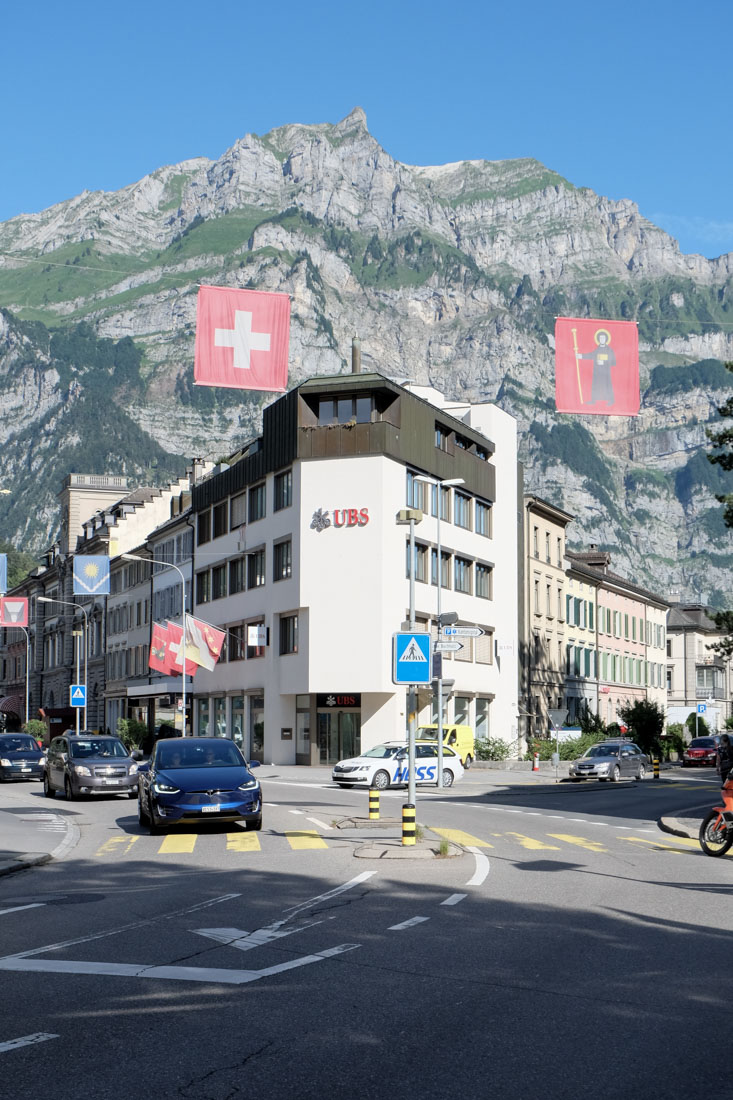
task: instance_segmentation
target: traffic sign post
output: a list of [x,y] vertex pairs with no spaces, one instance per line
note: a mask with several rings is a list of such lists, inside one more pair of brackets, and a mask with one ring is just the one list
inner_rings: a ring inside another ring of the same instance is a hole
[[393,683],[398,684],[429,684],[431,679],[430,644],[430,635],[426,633],[414,632],[393,634]]
[[84,684],[70,684],[70,707],[84,708],[86,705],[86,689]]

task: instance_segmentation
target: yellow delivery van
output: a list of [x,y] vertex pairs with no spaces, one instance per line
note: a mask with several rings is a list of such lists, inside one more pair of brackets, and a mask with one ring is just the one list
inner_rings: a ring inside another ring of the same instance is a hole
[[[445,723],[443,727],[443,743],[455,749],[459,756],[464,768],[469,769],[475,757],[474,734],[472,727],[465,725],[458,725]],[[416,735],[417,739],[437,741],[437,724],[419,726]]]

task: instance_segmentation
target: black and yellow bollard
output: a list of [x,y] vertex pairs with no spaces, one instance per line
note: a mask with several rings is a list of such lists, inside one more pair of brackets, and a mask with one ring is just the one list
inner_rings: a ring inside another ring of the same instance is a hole
[[402,846],[415,845],[416,841],[416,809],[414,804],[404,804],[402,814]]
[[379,791],[370,789],[369,794],[369,820],[377,820],[380,816],[380,800]]
[[659,759],[654,757],[653,762],[653,775],[655,779],[659,779],[660,772]]

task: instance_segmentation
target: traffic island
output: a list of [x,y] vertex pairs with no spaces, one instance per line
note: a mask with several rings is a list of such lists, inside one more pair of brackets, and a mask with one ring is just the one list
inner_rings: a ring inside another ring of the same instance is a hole
[[377,820],[371,820],[367,818],[344,818],[332,823],[335,829],[343,830],[348,839],[359,840],[363,831],[369,832],[372,836],[353,850],[354,857],[366,859],[450,859],[466,855],[465,849],[459,845],[434,835],[428,827],[417,826],[417,836],[413,844],[404,845],[402,841],[403,820],[395,818],[384,818]]

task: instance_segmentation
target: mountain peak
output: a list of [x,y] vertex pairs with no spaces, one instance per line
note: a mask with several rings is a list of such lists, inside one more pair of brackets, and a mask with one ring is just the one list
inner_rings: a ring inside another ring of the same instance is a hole
[[351,112],[334,127],[334,131],[341,136],[343,136],[356,130],[368,130],[366,112],[360,106],[356,106]]

